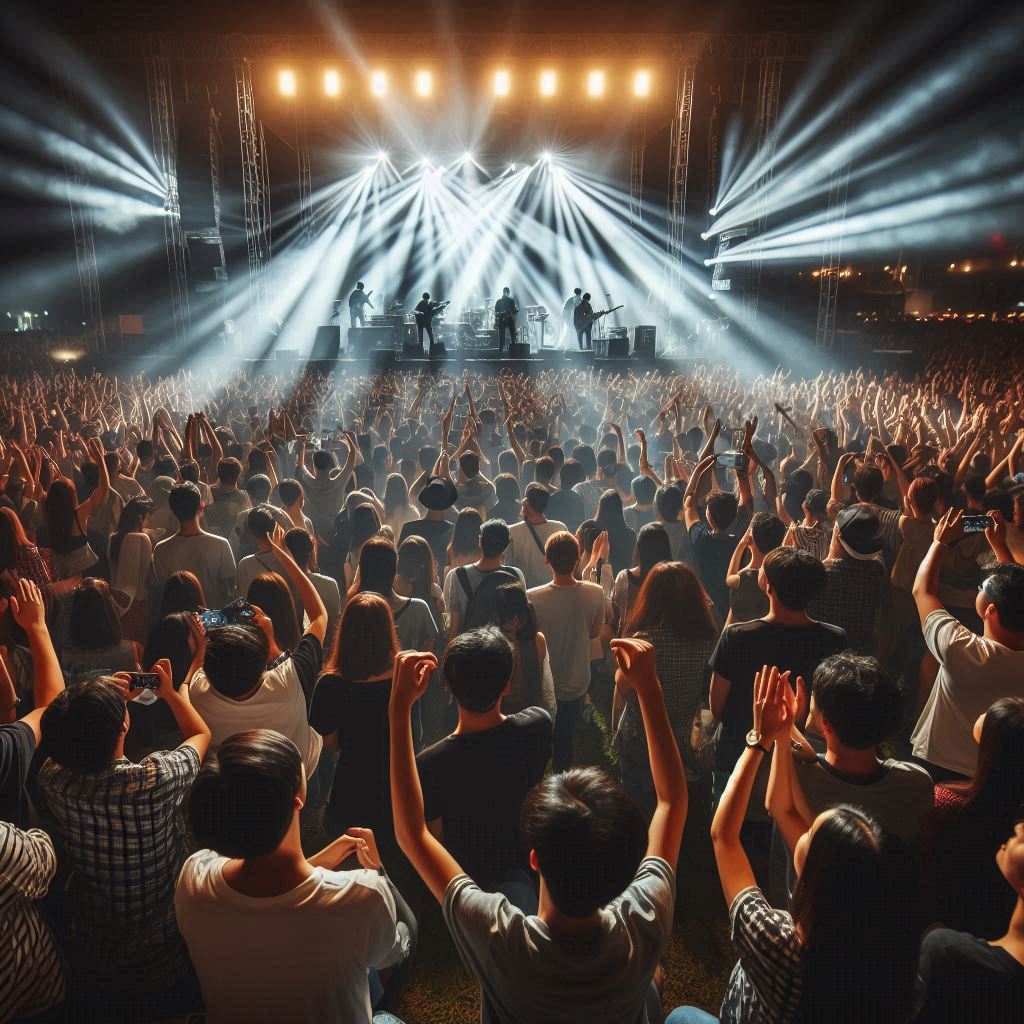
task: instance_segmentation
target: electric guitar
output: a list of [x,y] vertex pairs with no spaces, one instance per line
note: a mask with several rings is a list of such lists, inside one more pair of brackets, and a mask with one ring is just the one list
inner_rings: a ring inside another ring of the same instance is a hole
[[431,324],[434,317],[443,310],[450,304],[451,300],[445,300],[437,302],[430,302],[428,311],[417,311],[415,314],[417,326],[425,327]]
[[623,308],[623,303],[611,308],[597,311],[589,315],[584,317],[575,325],[577,330],[585,330],[599,319],[622,308]]

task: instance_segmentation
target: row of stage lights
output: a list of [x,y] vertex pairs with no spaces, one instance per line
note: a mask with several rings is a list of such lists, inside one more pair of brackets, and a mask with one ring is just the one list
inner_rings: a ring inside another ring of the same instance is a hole
[[[608,90],[608,77],[603,69],[593,69],[586,74],[583,82],[585,94],[594,100],[603,97]],[[412,92],[423,100],[431,98],[436,90],[433,71],[421,69],[412,74]],[[537,75],[537,88],[541,97],[550,98],[559,92],[559,75],[554,69],[543,69]],[[384,98],[389,92],[389,73],[378,68],[370,72],[368,80],[369,93],[376,98]],[[281,69],[278,73],[278,90],[284,97],[298,96],[299,78],[293,69]],[[493,95],[500,98],[510,96],[512,88],[512,76],[510,70],[501,69],[494,71],[491,83]],[[649,70],[641,69],[634,72],[632,78],[632,95],[637,98],[647,98],[651,93],[652,78]],[[329,97],[340,97],[342,90],[342,77],[336,69],[324,69],[322,80],[323,94]]]

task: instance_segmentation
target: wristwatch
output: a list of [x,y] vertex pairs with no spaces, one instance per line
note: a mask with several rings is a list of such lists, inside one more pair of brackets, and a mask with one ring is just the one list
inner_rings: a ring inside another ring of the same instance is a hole
[[746,734],[745,741],[747,748],[755,748],[760,750],[767,755],[771,751],[761,743],[762,737],[760,733],[756,729],[752,729]]

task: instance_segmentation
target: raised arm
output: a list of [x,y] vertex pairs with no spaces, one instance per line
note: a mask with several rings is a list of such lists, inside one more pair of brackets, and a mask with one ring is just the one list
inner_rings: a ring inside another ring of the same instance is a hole
[[798,676],[797,687],[800,697],[790,688],[788,671],[778,676],[777,668],[772,670],[779,678],[773,697],[777,707],[778,732],[764,740],[774,744],[774,751],[767,790],[765,806],[781,833],[791,854],[795,848],[796,842],[809,829],[811,822],[806,820],[800,808],[805,802],[796,798],[795,793],[800,784],[795,774],[791,738],[792,727],[797,717],[797,708],[804,700],[805,687],[803,678]]
[[936,526],[933,541],[918,569],[913,586],[913,594],[922,626],[932,612],[942,610],[944,606],[938,595],[940,573],[945,551],[953,541],[962,537],[961,516],[960,510],[948,509],[941,518]]
[[287,577],[294,586],[298,594],[309,624],[305,632],[315,636],[322,645],[326,637],[328,617],[326,609],[319,595],[308,576],[298,566],[284,542],[284,532],[279,524],[275,524],[273,531],[268,536],[268,540]]
[[10,607],[13,618],[26,634],[33,666],[33,691],[34,709],[21,719],[32,729],[37,745],[40,740],[40,721],[43,713],[65,686],[62,671],[45,622],[45,607],[40,588],[31,580],[21,578],[16,581],[15,590],[9,599]]
[[716,456],[710,455],[701,460],[696,467],[687,485],[683,500],[684,521],[688,531],[695,525],[700,522],[700,517],[697,502],[697,496],[704,476],[714,465],[716,461]]

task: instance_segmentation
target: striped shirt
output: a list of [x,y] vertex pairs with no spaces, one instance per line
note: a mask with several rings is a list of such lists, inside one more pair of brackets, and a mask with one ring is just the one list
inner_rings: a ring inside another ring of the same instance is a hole
[[56,858],[52,841],[46,833],[36,829],[24,831],[7,822],[0,822],[0,1021],[39,1014],[64,1000],[65,988],[62,961],[56,944],[36,905],[46,893],[56,871]]
[[65,770],[48,758],[38,776],[49,808],[67,843],[69,865],[73,871],[74,929],[94,955],[98,967],[108,966],[115,978],[122,977],[124,964],[154,992],[172,986],[188,972],[187,951],[175,924],[173,903],[175,884],[186,855],[185,835],[179,808],[199,770],[200,758],[193,747],[184,745],[172,751],[151,754],[138,764],[120,757],[97,775],[83,775]]

